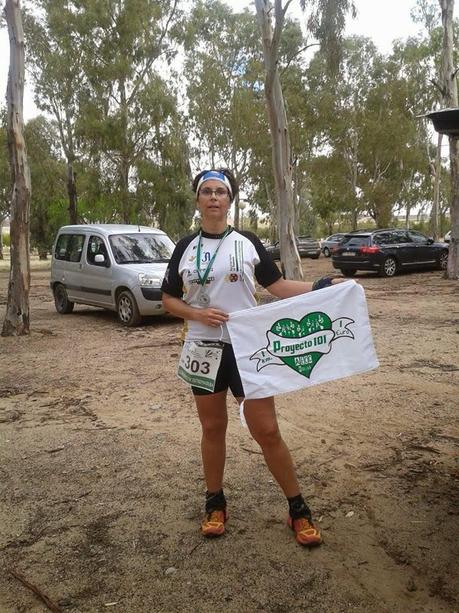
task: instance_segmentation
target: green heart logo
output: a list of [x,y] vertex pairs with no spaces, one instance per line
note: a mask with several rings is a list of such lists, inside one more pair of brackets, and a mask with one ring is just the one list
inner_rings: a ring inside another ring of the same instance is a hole
[[286,318],[276,321],[269,330],[274,336],[270,336],[270,345],[269,351],[297,373],[309,378],[313,369],[324,354],[330,350],[323,351],[333,337],[332,322],[328,315],[322,312],[314,312],[306,315],[299,321],[290,318]]

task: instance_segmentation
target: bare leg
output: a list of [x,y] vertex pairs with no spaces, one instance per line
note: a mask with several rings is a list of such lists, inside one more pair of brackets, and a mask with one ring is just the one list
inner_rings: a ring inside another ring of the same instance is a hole
[[228,420],[227,413],[226,400],[227,390],[217,393],[200,396],[194,396],[202,429],[201,448],[203,467],[208,492],[217,492],[222,488],[226,454],[226,431]]
[[244,400],[246,422],[253,437],[261,447],[267,466],[287,497],[294,497],[300,493],[299,486],[295,471],[290,453],[280,434],[276,416],[273,396],[268,398],[249,400]]

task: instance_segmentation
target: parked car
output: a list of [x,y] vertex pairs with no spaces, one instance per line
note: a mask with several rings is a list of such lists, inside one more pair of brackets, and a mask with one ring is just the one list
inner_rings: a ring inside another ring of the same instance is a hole
[[330,257],[332,252],[333,248],[337,246],[345,235],[345,233],[336,233],[331,235],[325,239],[321,243],[321,251],[325,257]]
[[450,243],[451,239],[451,230],[450,230],[445,234],[444,238],[444,242],[449,243]]
[[154,228],[130,225],[99,224],[101,225],[73,225],[60,228],[53,247],[50,284],[54,297],[56,310],[62,314],[71,313],[76,303],[102,307],[117,312],[120,323],[126,326],[134,326],[140,323],[142,316],[165,313],[161,299],[161,287],[164,275],[175,244],[163,231]]
[[448,257],[448,247],[446,243],[438,242],[416,231],[404,229],[380,229],[382,230],[367,231],[361,230],[346,234],[342,241],[332,252],[332,261],[334,268],[339,269],[343,275],[349,277],[354,275],[357,270],[376,271],[382,276],[391,277],[402,271],[425,268],[431,268],[446,269]]
[[[313,259],[319,258],[321,250],[319,242],[315,239],[309,236],[299,236],[295,239],[300,257],[309,257]],[[271,254],[274,259],[280,259],[280,245],[278,240],[272,245],[266,247],[267,251]]]

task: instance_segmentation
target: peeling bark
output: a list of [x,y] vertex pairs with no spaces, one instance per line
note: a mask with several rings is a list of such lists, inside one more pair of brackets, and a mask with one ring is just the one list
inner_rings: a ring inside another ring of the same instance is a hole
[[23,133],[24,56],[24,40],[20,4],[19,0],[6,0],[5,11],[10,43],[10,63],[7,92],[8,144],[13,183],[11,206],[10,245],[11,262],[6,313],[1,336],[11,336],[28,334],[30,329],[29,300],[30,277],[29,239],[31,184],[26,148]]
[[[454,45],[453,24],[454,0],[439,0],[442,15],[443,35],[443,44],[441,74],[442,87],[444,92],[443,103],[446,108],[458,107],[457,76],[454,65]],[[459,279],[459,149],[457,136],[449,136],[449,148],[452,192],[450,208],[451,224],[451,237],[449,251],[448,265],[446,275],[450,279]]]
[[292,179],[291,151],[287,119],[283,95],[278,69],[279,46],[285,15],[289,2],[283,8],[281,0],[275,0],[275,27],[273,32],[270,13],[273,8],[268,0],[255,0],[256,9],[262,35],[265,71],[265,93],[271,134],[273,167],[278,207],[280,253],[282,266],[288,279],[303,279],[301,263],[295,240],[294,227],[295,216]]

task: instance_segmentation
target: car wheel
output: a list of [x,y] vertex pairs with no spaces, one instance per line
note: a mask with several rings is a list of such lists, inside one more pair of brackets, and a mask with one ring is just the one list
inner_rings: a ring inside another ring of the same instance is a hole
[[380,275],[384,277],[394,277],[397,271],[397,262],[394,257],[388,256],[384,261],[380,271]]
[[131,292],[126,289],[119,294],[117,301],[117,310],[118,318],[121,324],[128,327],[136,326],[141,322],[141,318],[137,304],[135,299]]
[[54,288],[54,297],[55,307],[58,313],[63,314],[68,314],[72,312],[74,307],[74,302],[69,300],[66,288],[61,284],[57,284]]
[[356,273],[357,271],[354,269],[340,269],[341,273],[346,277],[353,277]]
[[448,259],[449,256],[448,251],[442,251],[440,255],[438,264],[440,270],[445,270],[447,269]]
[[325,247],[323,250],[323,255],[326,257],[330,257],[330,251],[328,247]]

